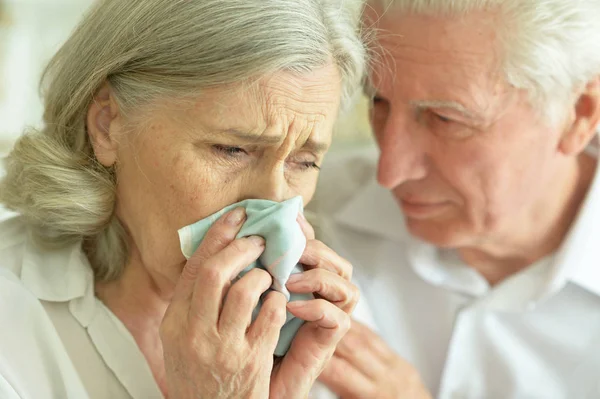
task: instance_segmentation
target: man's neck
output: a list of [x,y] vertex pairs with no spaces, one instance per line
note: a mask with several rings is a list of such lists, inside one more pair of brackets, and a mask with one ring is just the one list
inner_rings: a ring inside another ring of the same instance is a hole
[[511,276],[543,258],[552,254],[559,248],[572,226],[575,220],[593,179],[596,169],[597,160],[589,155],[584,154],[571,164],[560,177],[555,176],[544,197],[530,209],[528,213],[515,219],[518,225],[514,226],[499,238],[491,239],[479,245],[459,249],[460,256],[466,263],[477,270],[492,286]]

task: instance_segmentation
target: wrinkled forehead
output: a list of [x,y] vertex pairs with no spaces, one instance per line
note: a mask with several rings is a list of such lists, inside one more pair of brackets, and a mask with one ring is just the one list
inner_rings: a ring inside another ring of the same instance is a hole
[[498,35],[500,15],[496,12],[488,11],[475,11],[459,16],[450,16],[408,13],[398,9],[392,9],[368,8],[365,13],[368,29],[371,28],[371,36],[375,41],[374,46],[383,45],[386,51],[393,51],[398,48],[413,47],[435,53],[447,53],[448,55],[467,56],[495,55],[501,44]]
[[[503,67],[503,53],[495,28],[496,14],[488,12],[474,12],[461,17],[451,16],[438,16],[404,13],[397,10],[381,13],[374,23],[375,39],[372,45],[375,60],[372,64],[370,81],[373,87],[367,87],[367,93],[372,95],[376,91],[386,97],[394,96],[395,100],[407,103],[422,102],[448,103],[452,102],[460,104],[484,118],[492,118],[503,109],[513,100],[514,90],[507,82]],[[376,13],[376,9],[369,12]]]
[[460,17],[408,14],[395,10],[382,11],[371,9],[370,13],[378,16],[373,23],[374,38],[371,49],[374,59],[371,76],[374,81],[391,76],[417,74],[422,77],[426,71],[432,78],[437,77],[444,80],[444,84],[460,84],[465,85],[476,82],[485,86],[497,84],[499,80],[503,80],[503,51],[495,28],[496,14],[488,12],[476,12]]
[[167,102],[160,110],[169,109],[169,112],[156,112],[155,119],[168,118],[169,122],[193,137],[210,134],[227,134],[242,137],[249,142],[261,137],[272,143],[283,142],[286,136],[293,136],[300,142],[306,141],[310,137],[317,142],[319,151],[328,146],[339,111],[341,96],[341,80],[336,66],[329,65],[312,71],[300,73],[284,71],[242,83],[219,86],[203,90],[191,101],[187,101],[181,106]]
[[342,83],[338,68],[333,63],[307,72],[281,71],[270,76],[266,76],[254,82],[250,88],[250,93],[266,105],[272,108],[278,108],[282,107],[294,111],[309,114],[321,114],[335,110],[340,106]]

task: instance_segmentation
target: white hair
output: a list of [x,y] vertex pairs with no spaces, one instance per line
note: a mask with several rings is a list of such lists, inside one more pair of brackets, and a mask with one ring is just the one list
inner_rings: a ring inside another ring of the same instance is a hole
[[40,131],[29,131],[19,139],[7,161],[7,175],[0,185],[0,201],[23,215],[43,243],[58,245],[82,239],[98,280],[114,279],[121,273],[128,256],[127,237],[115,214],[115,172],[96,161],[85,126],[86,114],[94,95],[106,80],[111,84],[121,111],[126,115],[134,114],[155,99],[200,96],[205,88],[245,82],[282,70],[305,73],[333,62],[338,67],[342,81],[343,103],[348,101],[359,87],[364,73],[366,58],[364,47],[359,35],[356,11],[358,0],[99,0],[47,67],[42,82],[45,103],[44,128]]
[[530,93],[532,102],[552,124],[560,123],[565,115],[565,101],[574,101],[573,94],[600,74],[600,0],[372,0],[392,12],[397,12],[446,16],[460,16],[476,11],[485,11],[498,12],[501,26],[497,26],[504,57],[502,66],[508,83],[517,88],[526,90]]

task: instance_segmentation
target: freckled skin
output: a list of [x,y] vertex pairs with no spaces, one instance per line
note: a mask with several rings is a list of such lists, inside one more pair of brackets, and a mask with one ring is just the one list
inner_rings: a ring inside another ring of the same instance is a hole
[[[261,198],[279,201],[301,195],[306,203],[313,197],[319,170],[303,165],[313,162],[320,166],[324,153],[301,148],[310,139],[329,146],[338,110],[341,90],[337,68],[330,64],[309,74],[299,76],[286,72],[277,73],[253,86],[235,86],[204,91],[194,103],[183,107],[168,102],[155,104],[144,123],[147,128],[142,131],[119,136],[118,161],[117,213],[132,237],[132,262],[143,265],[167,297],[176,282],[185,260],[180,252],[177,233],[178,229],[201,219],[233,203],[250,198]],[[232,128],[258,136],[280,137],[279,141],[265,145],[244,143],[233,136],[214,132]],[[240,147],[245,152],[232,155],[216,149],[215,145]]]

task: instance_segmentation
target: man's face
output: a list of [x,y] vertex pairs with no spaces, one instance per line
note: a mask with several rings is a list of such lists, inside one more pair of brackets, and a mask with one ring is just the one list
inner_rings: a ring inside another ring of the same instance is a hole
[[[408,227],[412,234],[442,247],[460,247],[484,244],[519,228],[519,220],[544,211],[540,205],[546,195],[552,192],[552,178],[564,166],[565,156],[558,150],[562,130],[548,127],[529,103],[527,93],[511,87],[506,83],[501,69],[502,55],[494,27],[498,23],[491,14],[474,14],[461,19],[452,19],[447,17],[405,16],[391,10],[377,22],[380,59],[375,64],[373,79],[376,95],[371,117],[372,123],[381,152],[378,168],[378,182],[393,192],[406,217]],[[374,13],[383,13],[375,8],[367,18],[373,19]]]

